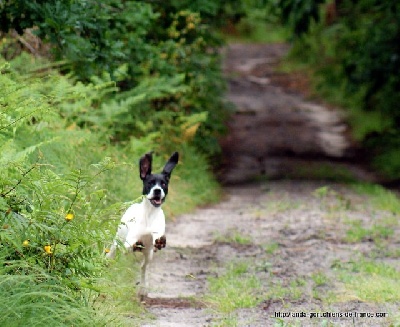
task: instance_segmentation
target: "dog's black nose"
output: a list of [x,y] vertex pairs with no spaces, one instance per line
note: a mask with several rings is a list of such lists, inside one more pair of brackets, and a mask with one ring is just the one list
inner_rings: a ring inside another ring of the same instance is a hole
[[153,190],[154,196],[161,196],[161,189],[155,189]]

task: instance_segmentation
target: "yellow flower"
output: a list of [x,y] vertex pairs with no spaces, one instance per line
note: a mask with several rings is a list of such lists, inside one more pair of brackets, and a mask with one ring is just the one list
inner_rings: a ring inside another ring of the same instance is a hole
[[105,248],[104,252],[105,250],[105,253],[109,253],[110,251],[110,249],[109,248]]
[[23,246],[25,247],[29,246],[29,240],[25,240],[24,242],[23,240]]
[[65,217],[65,218],[67,221],[71,221],[74,217],[73,213],[68,213]]
[[45,247],[44,245],[44,251],[48,254],[52,254],[51,247],[50,245],[46,245]]

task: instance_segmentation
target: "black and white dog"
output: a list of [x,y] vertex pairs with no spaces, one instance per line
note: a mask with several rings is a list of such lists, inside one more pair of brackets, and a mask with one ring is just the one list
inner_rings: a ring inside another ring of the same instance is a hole
[[119,244],[123,244],[127,250],[140,251],[144,254],[144,258],[141,269],[141,281],[138,295],[142,297],[147,295],[148,287],[148,283],[146,269],[152,258],[155,250],[160,250],[166,246],[165,227],[165,216],[161,206],[164,202],[168,193],[168,184],[170,180],[171,173],[177,164],[179,159],[179,154],[175,151],[166,164],[160,174],[152,174],[152,153],[148,153],[141,157],[139,163],[140,177],[143,182],[143,198],[142,202],[131,205],[123,215],[114,241],[107,256],[109,258],[113,258]]

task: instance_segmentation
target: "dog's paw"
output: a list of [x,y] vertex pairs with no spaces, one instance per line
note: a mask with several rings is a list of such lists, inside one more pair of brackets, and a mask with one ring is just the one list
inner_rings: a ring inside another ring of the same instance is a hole
[[165,248],[166,244],[166,237],[164,236],[161,237],[155,240],[155,245],[154,243],[155,250],[162,250],[160,249]]
[[140,241],[140,240],[136,242],[132,247],[134,252],[138,251],[142,251],[145,247],[142,241]]

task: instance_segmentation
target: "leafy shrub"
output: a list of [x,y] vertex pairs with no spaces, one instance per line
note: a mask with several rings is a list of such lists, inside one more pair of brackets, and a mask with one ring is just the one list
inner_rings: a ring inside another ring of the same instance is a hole
[[[16,311],[4,310],[1,320],[4,326],[17,325],[23,321],[31,325],[44,325],[42,320],[52,309],[59,326],[66,323],[89,325],[94,313],[84,309],[96,294],[96,281],[102,274],[104,240],[111,238],[109,231],[110,218],[119,214],[121,203],[109,202],[100,175],[114,167],[110,158],[91,166],[89,161],[96,160],[96,153],[90,156],[78,147],[91,138],[82,130],[63,130],[64,122],[55,109],[59,101],[72,102],[71,94],[78,89],[66,83],[66,79],[59,76],[57,85],[56,74],[48,79],[55,87],[44,96],[39,89],[50,89],[50,84],[45,83],[46,79],[27,75],[21,76],[9,65],[2,62],[0,72],[0,81],[3,91],[0,102],[3,109],[0,113],[0,167],[0,266],[9,286],[19,283],[18,287],[8,288],[3,283],[0,287],[0,299],[8,297],[14,302]],[[17,319],[14,314],[19,308],[24,314]],[[80,86],[80,97],[84,96],[86,88]],[[33,315],[38,317],[37,323],[32,323]],[[71,316],[66,316],[67,308],[71,309]],[[80,306],[83,317],[77,316]],[[58,93],[62,85],[64,93]]]
[[[229,5],[239,1],[232,0],[227,3],[220,1],[179,2],[175,1],[124,1],[108,0],[103,2],[46,0],[39,2],[23,1],[9,1],[1,3],[3,15],[2,30],[16,29],[20,33],[27,28],[35,28],[31,31],[52,45],[51,49],[55,60],[64,60],[60,68],[65,72],[71,72],[85,83],[103,81],[113,82],[118,89],[126,92],[118,95],[114,100],[113,106],[109,105],[105,108],[86,108],[74,113],[78,124],[88,124],[95,128],[104,128],[111,123],[114,127],[109,135],[113,141],[124,142],[131,136],[140,137],[159,130],[160,126],[166,129],[167,134],[180,137],[181,131],[173,127],[185,122],[185,116],[207,113],[202,116],[202,123],[193,135],[194,144],[208,156],[219,152],[217,137],[224,129],[223,122],[226,116],[226,109],[221,97],[224,89],[224,83],[221,76],[218,52],[214,48],[221,43],[207,24],[215,17],[226,17]],[[109,93],[109,98],[114,98],[114,93]]]
[[[330,25],[320,16],[326,13],[322,10],[329,7],[317,6],[321,2],[306,1],[301,4],[307,7],[312,2],[316,10],[295,10],[299,5],[298,1],[286,0],[278,2],[282,8],[289,11],[284,16],[285,21],[289,18],[296,21],[305,21],[304,28],[298,28],[294,27],[293,31],[298,36],[294,50],[295,56],[310,64],[316,70],[319,80],[319,88],[327,98],[350,108],[349,115],[356,136],[366,147],[371,155],[373,165],[392,179],[400,178],[399,170],[400,166],[398,146],[400,135],[399,131],[400,115],[397,106],[399,99],[400,78],[398,73],[400,69],[400,49],[399,45],[400,25],[400,2],[393,0],[385,1],[369,0],[347,1],[334,1],[336,8],[334,14],[336,18]],[[313,20],[321,23],[317,24],[310,24]],[[297,19],[297,14],[302,17]]]
[[300,36],[305,33],[309,31],[312,22],[318,22],[320,19],[320,5],[324,3],[324,0],[305,0],[301,1],[291,0],[277,0],[276,5],[277,9],[274,10],[275,13],[279,13],[284,24],[290,26],[296,36]]

